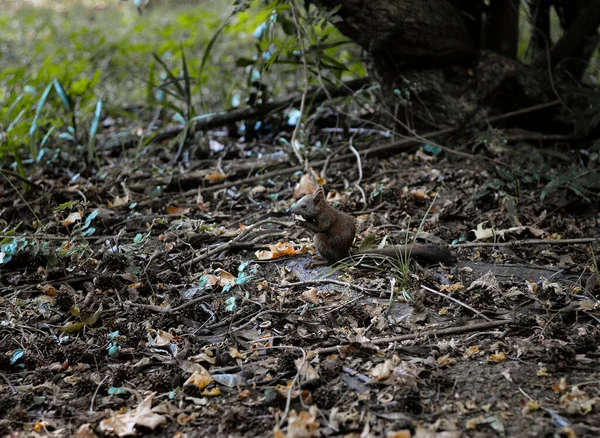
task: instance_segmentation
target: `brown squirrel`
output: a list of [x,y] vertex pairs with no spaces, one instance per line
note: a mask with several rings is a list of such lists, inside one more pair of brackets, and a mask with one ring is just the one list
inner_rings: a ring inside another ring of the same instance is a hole
[[[314,245],[319,254],[325,258],[329,265],[349,256],[349,251],[356,233],[355,219],[351,216],[334,208],[326,200],[324,190],[319,186],[312,195],[307,195],[301,198],[292,209],[293,214],[301,216],[304,220],[298,221],[299,225],[314,233],[313,240]],[[404,259],[408,256],[426,262],[440,262],[450,265],[455,262],[455,258],[448,249],[432,244],[416,244],[395,246],[379,249],[371,249],[359,252],[358,254],[371,254]]]

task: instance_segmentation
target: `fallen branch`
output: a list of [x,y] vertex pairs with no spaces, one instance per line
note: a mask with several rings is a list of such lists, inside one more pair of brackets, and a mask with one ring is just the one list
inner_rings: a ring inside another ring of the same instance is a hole
[[[376,339],[371,340],[370,343],[377,345],[416,339],[416,338],[429,336],[440,337],[450,335],[467,333],[477,331],[481,331],[493,328],[501,327],[509,324],[513,322],[512,320],[502,320],[500,321],[496,321],[480,323],[442,329],[427,330],[422,332]],[[339,350],[350,346],[350,344],[342,344],[332,347],[318,348],[309,352],[309,356],[324,354],[337,353]]]
[[487,321],[492,323],[492,320],[486,316],[472,307],[456,299],[426,286],[422,285],[421,284],[421,288],[429,292],[442,297],[455,303],[473,312]]
[[[366,156],[370,154],[385,152],[399,152],[415,145],[425,143],[443,135],[454,133],[475,126],[476,122],[462,127],[453,127],[427,133],[417,137],[409,137],[389,143],[358,151],[360,156]],[[207,187],[202,189],[203,193],[216,191],[262,180],[286,174],[290,174],[303,169],[303,166],[294,166],[289,168],[271,172],[257,176]],[[490,123],[495,122],[516,116],[548,108],[556,105],[560,102],[556,100],[551,102],[541,104],[507,113],[486,119],[484,123]],[[321,166],[329,162],[334,162],[345,161],[355,158],[354,153],[347,153],[311,163],[313,167]],[[451,152],[451,148],[445,148]],[[197,194],[196,189],[192,193]]]
[[600,242],[600,237],[593,237],[591,238],[583,238],[561,239],[531,239],[519,240],[504,242],[472,242],[461,244],[452,245],[453,248],[466,248],[489,247],[525,246],[542,245],[556,245],[579,244],[588,244],[598,242]]
[[[209,257],[210,256],[223,251],[234,248],[238,245],[242,247],[247,247],[249,243],[255,244],[257,240],[256,238],[249,242],[242,242],[243,239],[253,230],[261,225],[268,224],[274,224],[286,227],[291,227],[290,223],[274,220],[269,218],[257,222],[243,229],[242,232],[232,239],[225,243],[203,253],[195,257],[187,262],[183,263],[182,267],[189,268],[195,265],[199,262]],[[271,235],[269,234],[258,236],[261,238],[268,237]]]
[[[303,99],[303,95],[294,95],[291,97],[271,102],[265,103],[257,107],[244,108],[227,112],[223,112],[214,114],[193,122],[193,126],[190,132],[196,132],[202,130],[228,125],[240,121],[260,117],[272,112],[280,110],[292,106],[299,105]],[[322,102],[330,97],[338,97],[347,95],[360,89],[371,82],[369,78],[360,78],[343,83],[340,87],[332,87],[326,91],[321,89],[321,87],[315,87],[306,94],[305,98],[313,103]],[[173,137],[178,135],[185,129],[185,125],[177,125],[158,132],[151,138],[150,142],[159,142]],[[125,143],[137,143],[140,137],[132,138],[120,139],[117,145],[121,146]],[[111,143],[111,138],[105,143]],[[103,148],[111,147],[107,145]]]

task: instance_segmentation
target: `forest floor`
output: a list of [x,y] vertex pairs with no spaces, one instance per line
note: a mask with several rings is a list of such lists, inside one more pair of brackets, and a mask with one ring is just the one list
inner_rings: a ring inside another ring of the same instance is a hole
[[[289,214],[295,191],[309,191],[287,150],[276,141],[240,142],[215,129],[198,138],[184,164],[168,165],[176,152],[158,144],[132,158],[121,148],[98,147],[104,167],[94,176],[67,171],[59,161],[51,168],[40,168],[28,192],[14,179],[0,186],[0,209],[3,232],[0,271],[0,436],[125,436],[129,434],[168,437],[298,437],[321,436],[374,437],[600,436],[600,369],[599,288],[593,270],[598,258],[599,207],[559,186],[547,194],[541,169],[557,156],[528,147],[529,169],[502,164],[519,162],[524,146],[479,149],[456,154],[416,145],[382,155],[373,153],[336,161],[348,146],[315,148],[311,162],[328,161],[315,169],[324,173],[331,203],[357,217],[358,241],[403,242],[407,232],[450,244],[459,261],[458,266],[408,266],[393,260],[348,261],[335,268],[311,265],[310,239]],[[320,132],[324,143],[343,145],[342,135]],[[356,136],[353,144],[361,151],[373,141]],[[265,169],[273,173],[257,179],[248,178]]]

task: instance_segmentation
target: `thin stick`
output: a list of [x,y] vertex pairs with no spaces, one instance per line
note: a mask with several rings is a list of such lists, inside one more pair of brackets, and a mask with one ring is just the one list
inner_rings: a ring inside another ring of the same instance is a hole
[[532,239],[518,240],[506,242],[471,242],[462,244],[458,244],[451,246],[455,248],[492,247],[520,246],[539,245],[552,245],[575,244],[588,244],[598,242],[600,241],[600,237],[592,237],[590,238],[555,239]]
[[42,186],[36,183],[31,180],[20,175],[19,173],[10,171],[8,170],[2,169],[1,171],[0,169],[0,174],[2,174],[6,177],[5,175],[9,175],[39,190],[42,190],[43,188]]
[[[212,255],[234,247],[238,242],[249,234],[249,232],[261,225],[268,224],[275,224],[290,228],[292,224],[268,218],[257,222],[243,229],[241,233],[231,240],[208,251],[195,257],[181,266],[188,268],[207,258]],[[251,243],[255,243],[255,238]]]
[[304,89],[302,92],[300,103],[300,113],[293,131],[291,139],[291,147],[299,162],[305,166],[307,171],[312,171],[307,167],[309,166],[308,161],[303,158],[300,153],[297,146],[297,138],[305,111],[306,98],[309,88],[307,63],[306,60],[304,40],[303,39],[300,31],[301,27],[299,23],[294,3],[292,1],[292,7],[291,9],[296,29],[298,42],[300,43],[302,51],[303,77],[304,81]]
[[311,280],[300,282],[285,284],[273,284],[273,287],[280,288],[289,288],[302,286],[306,286],[316,284],[333,284],[354,289],[366,294],[373,293],[380,295],[382,291],[374,289],[367,289],[352,283],[347,283],[339,280],[329,279],[321,279],[319,280]]
[[109,376],[105,376],[103,380],[98,384],[91,400],[89,411],[89,414],[92,415],[94,411],[93,412],[93,407],[95,400],[96,397],[100,388],[104,382],[105,382],[108,377]]
[[[430,336],[443,337],[441,336],[467,333],[475,331],[486,330],[507,325],[512,323],[512,320],[502,320],[496,321],[466,325],[457,327],[451,327],[443,329],[438,329],[428,330],[421,332],[404,335],[393,336],[371,340],[371,343],[376,345],[409,340],[413,340],[420,337]],[[351,344],[341,344],[337,346],[322,348],[318,348],[310,352],[310,354],[326,354],[335,353],[344,348],[348,347]]]
[[453,302],[473,312],[484,319],[490,322],[492,322],[492,320],[475,309],[465,303],[462,302],[452,297],[446,295],[442,293],[423,285],[421,285],[421,288],[436,295],[440,296]]

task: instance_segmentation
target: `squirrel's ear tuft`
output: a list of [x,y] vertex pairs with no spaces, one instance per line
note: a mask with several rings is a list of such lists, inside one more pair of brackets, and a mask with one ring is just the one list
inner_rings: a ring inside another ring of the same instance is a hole
[[325,200],[325,194],[324,190],[322,186],[318,186],[313,195],[314,196],[316,200]]

